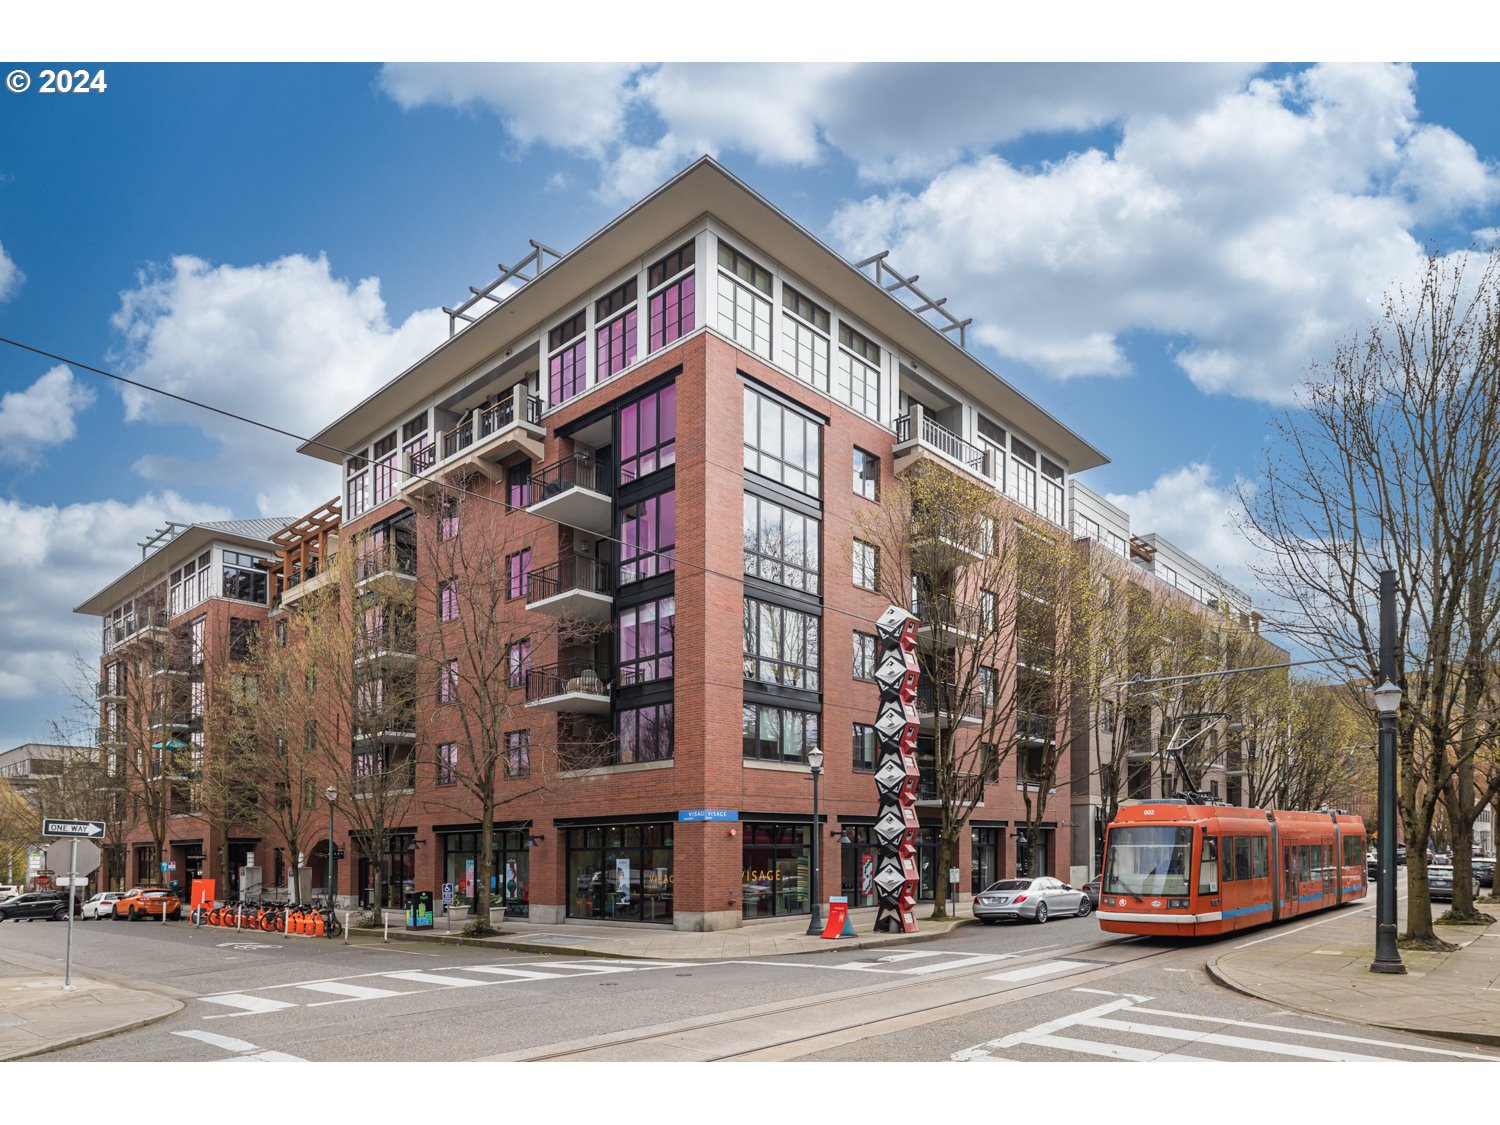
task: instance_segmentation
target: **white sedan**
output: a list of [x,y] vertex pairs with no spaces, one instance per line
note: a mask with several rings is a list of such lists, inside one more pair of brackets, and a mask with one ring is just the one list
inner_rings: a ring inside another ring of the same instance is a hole
[[81,912],[81,917],[86,920],[91,918],[96,920],[112,916],[115,901],[121,897],[124,892],[114,891],[103,891],[95,894],[82,905]]

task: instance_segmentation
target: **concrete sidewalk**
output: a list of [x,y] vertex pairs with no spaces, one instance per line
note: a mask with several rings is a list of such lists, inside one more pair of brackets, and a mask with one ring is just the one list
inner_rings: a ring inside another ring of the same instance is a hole
[[160,1020],[182,1009],[181,1002],[156,993],[127,988],[117,984],[74,975],[72,991],[64,991],[62,976],[35,974],[33,970],[13,963],[0,962],[0,1061],[20,1059],[98,1039]]
[[[1461,948],[1447,953],[1400,951],[1408,973],[1400,975],[1370,973],[1375,944],[1374,909],[1347,909],[1330,916],[1311,915],[1305,924],[1290,922],[1269,930],[1249,930],[1241,946],[1210,959],[1205,968],[1220,984],[1282,1007],[1352,1022],[1500,1047],[1500,920],[1489,926],[1436,926],[1438,937]],[[1500,919],[1500,904],[1480,904],[1479,910]],[[1404,911],[1397,930],[1405,929]]]

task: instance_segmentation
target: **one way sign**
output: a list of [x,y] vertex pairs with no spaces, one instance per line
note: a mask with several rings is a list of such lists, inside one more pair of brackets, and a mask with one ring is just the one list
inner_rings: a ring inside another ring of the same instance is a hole
[[72,820],[43,819],[42,834],[49,837],[73,837],[94,838],[103,836],[106,829],[105,822]]

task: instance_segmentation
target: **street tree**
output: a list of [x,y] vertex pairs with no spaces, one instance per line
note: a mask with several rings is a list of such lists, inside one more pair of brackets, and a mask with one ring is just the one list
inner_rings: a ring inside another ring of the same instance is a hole
[[[893,490],[879,508],[856,518],[853,549],[868,548],[864,565],[874,567],[874,588],[892,604],[909,608],[918,619],[923,684],[919,689],[918,713],[932,715],[930,732],[918,738],[922,796],[937,802],[937,871],[954,867],[962,831],[982,799],[986,783],[996,783],[1014,748],[1022,717],[1019,708],[1016,622],[1020,598],[1016,572],[1021,540],[1046,533],[1032,529],[1023,511],[990,488],[926,457],[898,475]],[[1056,698],[1038,695],[1032,702],[1048,709],[1023,718],[1029,733],[1056,738]],[[948,887],[944,879],[936,879],[933,918],[948,916]]]
[[1408,941],[1437,947],[1427,883],[1426,853],[1437,808],[1460,766],[1494,743],[1491,671],[1500,652],[1500,579],[1495,566],[1500,536],[1500,378],[1500,255],[1429,257],[1414,284],[1396,287],[1385,299],[1379,320],[1338,346],[1330,362],[1314,367],[1297,400],[1276,422],[1278,440],[1268,448],[1262,483],[1242,491],[1247,532],[1267,553],[1259,575],[1282,599],[1267,610],[1280,632],[1341,666],[1349,683],[1376,684],[1379,673],[1378,575],[1386,567],[1396,570],[1398,588],[1396,684],[1404,692],[1398,715],[1398,805],[1408,852]]

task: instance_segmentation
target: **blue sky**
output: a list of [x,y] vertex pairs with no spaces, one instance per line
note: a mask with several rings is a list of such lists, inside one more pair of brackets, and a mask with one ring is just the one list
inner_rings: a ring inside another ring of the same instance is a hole
[[[1495,240],[1500,223],[1500,125],[1492,114],[1494,66],[775,64],[105,64],[108,91],[74,96],[0,93],[0,334],[310,434],[446,336],[441,306],[454,304],[538,239],[564,252],[696,156],[710,151],[761,194],[852,258],[882,250],[973,325],[976,352],[1113,459],[1083,479],[1131,510],[1136,531],[1159,531],[1252,591],[1247,550],[1224,524],[1235,480],[1256,481],[1270,415],[1336,340],[1369,319],[1385,289],[1411,275],[1427,243],[1451,253]],[[0,349],[0,622],[0,748],[51,736],[49,721],[66,716],[75,655],[97,660],[97,625],[69,611],[139,558],[135,544],[163,521],[302,514],[337,491],[329,468],[294,454],[293,443],[164,404],[3,345]]]

